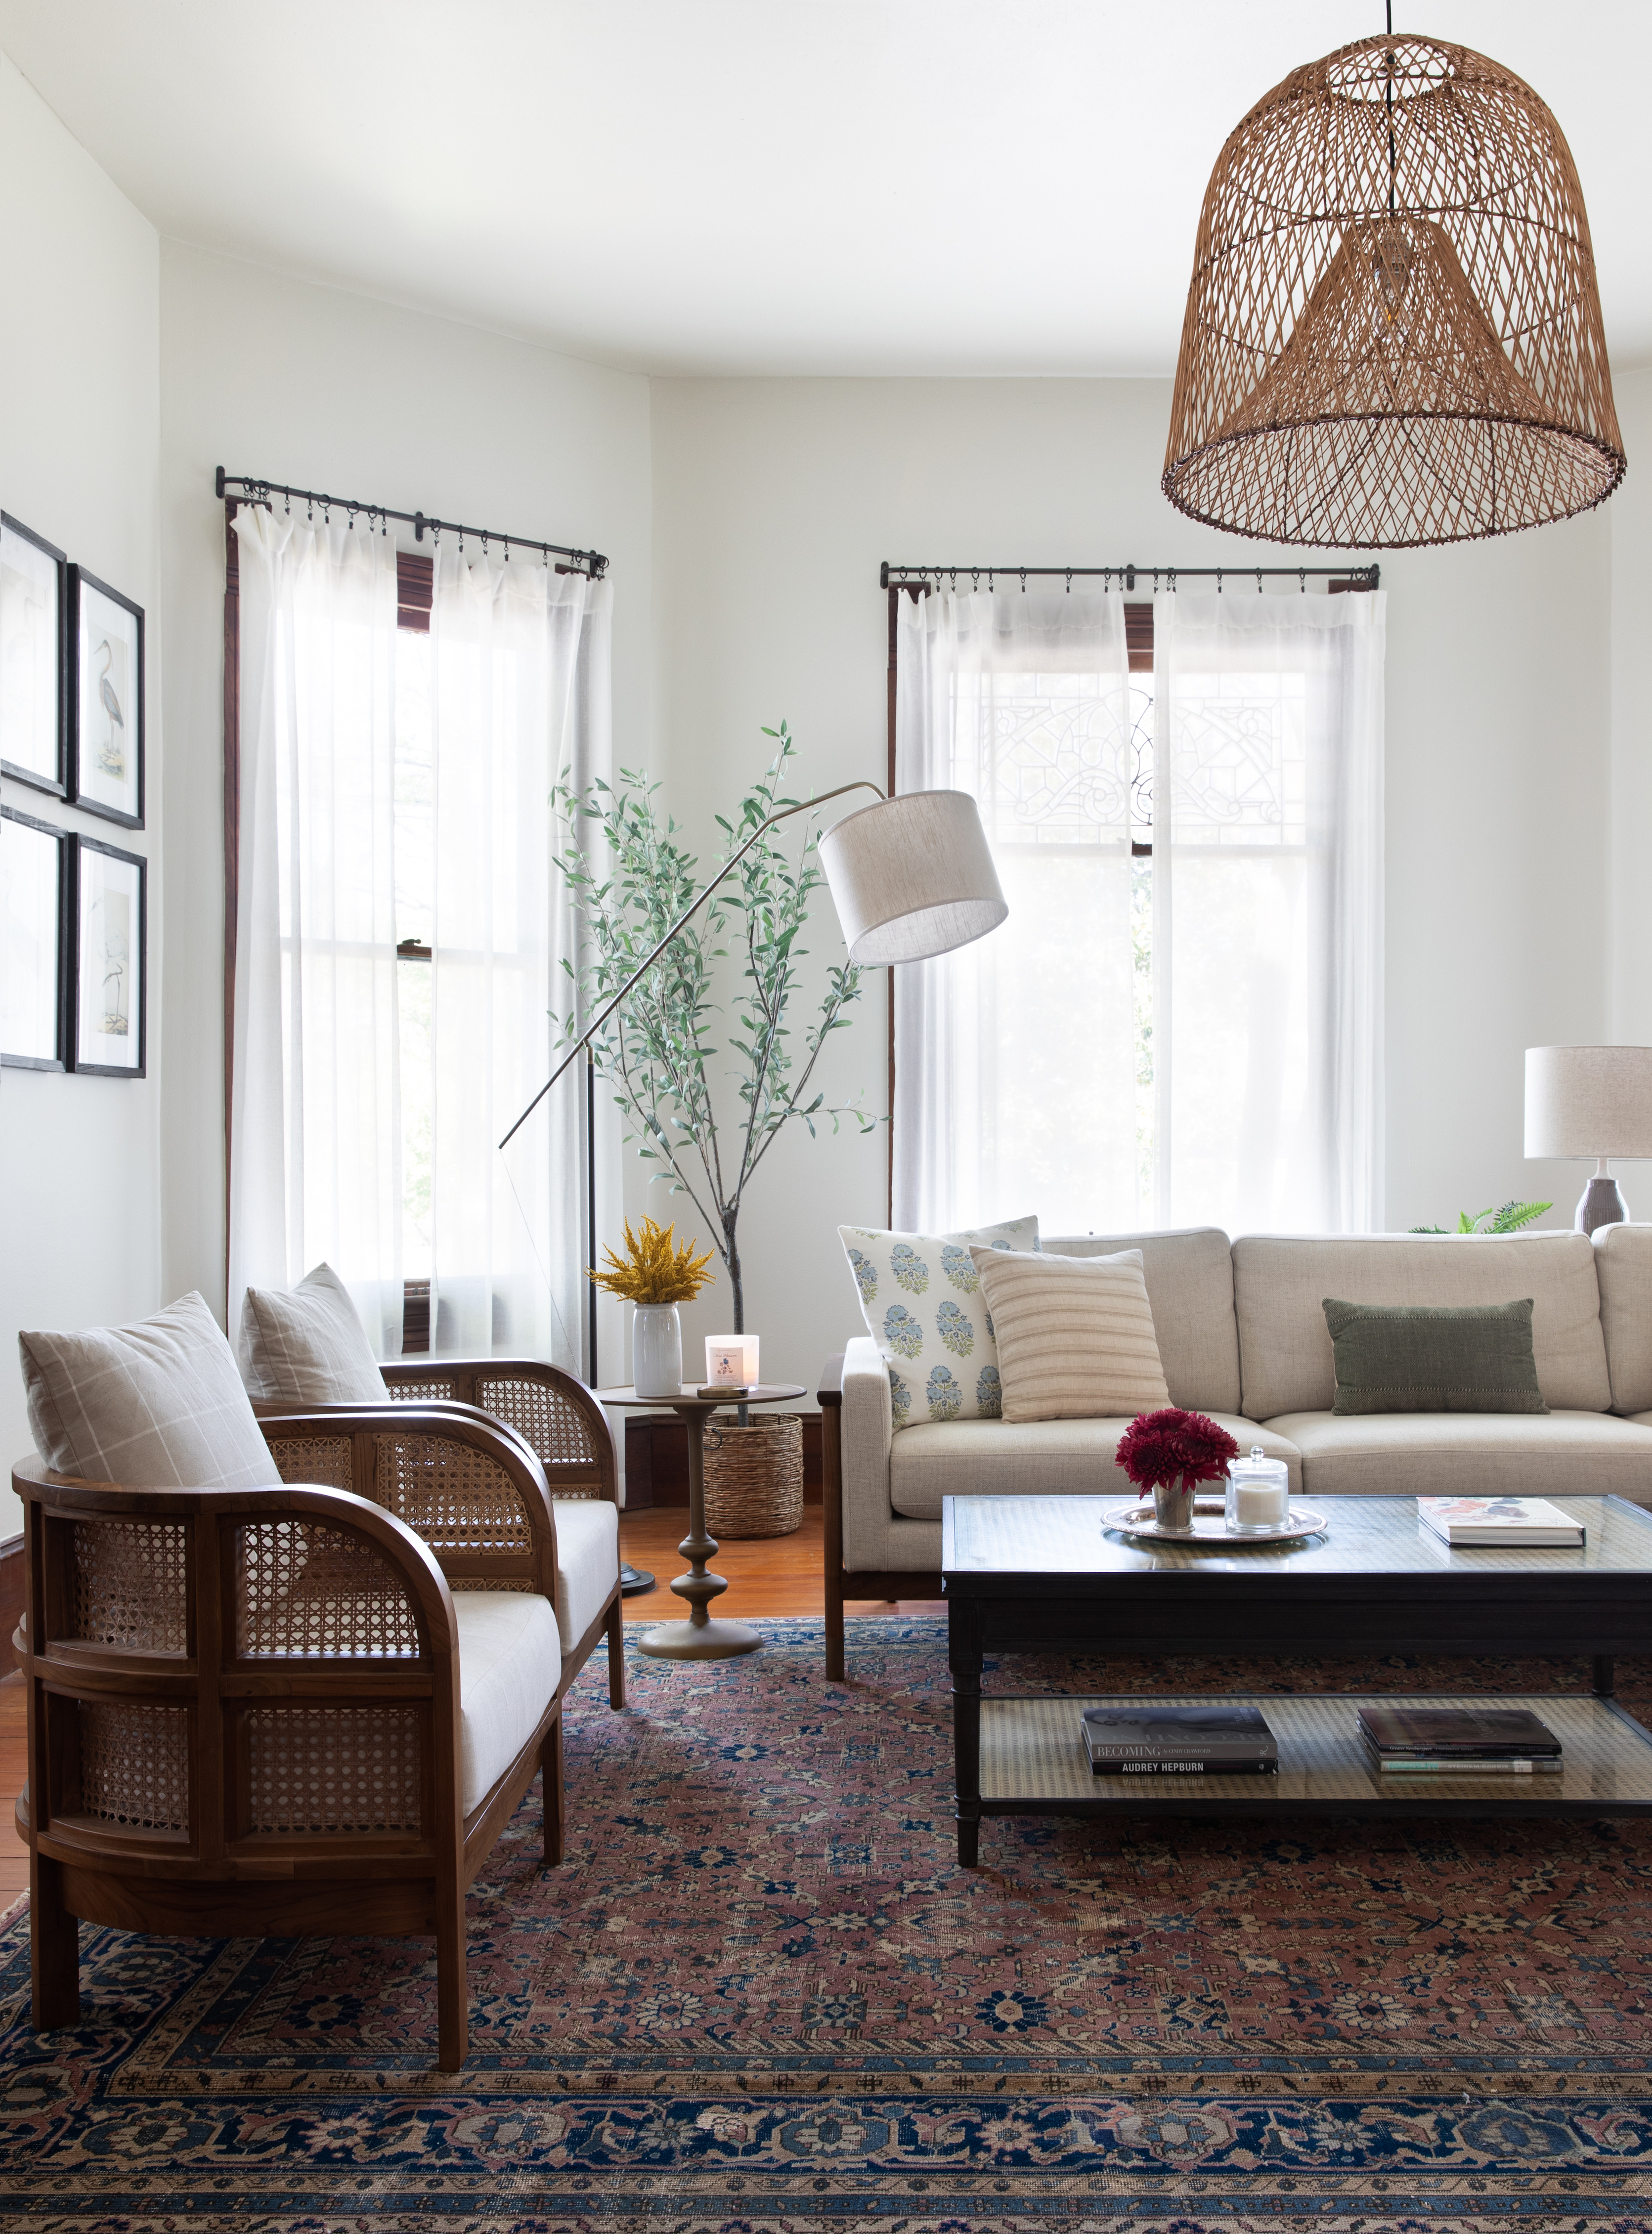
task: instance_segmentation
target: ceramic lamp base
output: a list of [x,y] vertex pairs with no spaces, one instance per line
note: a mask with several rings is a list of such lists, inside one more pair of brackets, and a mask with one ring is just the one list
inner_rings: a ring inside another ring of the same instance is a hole
[[1575,1230],[1591,1235],[1598,1228],[1613,1224],[1629,1222],[1629,1208],[1615,1178],[1598,1175],[1590,1178],[1577,1205],[1575,1215]]

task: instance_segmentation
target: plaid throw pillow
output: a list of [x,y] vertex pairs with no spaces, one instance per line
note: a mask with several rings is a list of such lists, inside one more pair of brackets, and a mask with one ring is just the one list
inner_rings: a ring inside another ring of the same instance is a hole
[[323,1262],[291,1290],[248,1289],[243,1308],[240,1347],[241,1372],[251,1395],[258,1399],[300,1405],[386,1402],[389,1395],[347,1288],[330,1267]]
[[50,1469],[82,1479],[143,1486],[236,1489],[278,1485],[281,1479],[240,1379],[228,1342],[200,1294],[193,1292],[136,1325],[73,1333],[22,1332],[17,1338],[36,1447]]

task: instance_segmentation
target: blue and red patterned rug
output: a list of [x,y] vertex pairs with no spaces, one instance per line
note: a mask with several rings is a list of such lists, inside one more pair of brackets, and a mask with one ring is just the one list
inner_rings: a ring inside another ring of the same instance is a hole
[[[89,1927],[82,1939],[85,2022],[75,2033],[29,2032],[27,1917],[0,1931],[0,2234],[143,2234],[198,2226],[238,2234],[1243,2234],[1246,2231],[1643,2234],[1652,2220],[1652,1828],[1593,1824],[1086,1825],[1014,1819],[984,1826],[980,1872],[955,1867],[944,1623],[877,1617],[852,1624],[848,1684],[826,1685],[818,1622],[768,1621],[761,1655],[710,1666],[630,1660],[631,1711],[612,1716],[589,1672],[570,1716],[570,1855],[557,1872],[539,1867],[538,1793],[530,1795],[470,1903],[471,2060],[458,2079],[433,2073],[434,1959],[428,1942],[150,1942]],[[1461,1662],[1072,1663],[1019,1660],[996,1670],[1001,1688],[1583,1689],[1581,1665]],[[1652,1662],[1620,1667],[1624,1703],[1652,1708]]]

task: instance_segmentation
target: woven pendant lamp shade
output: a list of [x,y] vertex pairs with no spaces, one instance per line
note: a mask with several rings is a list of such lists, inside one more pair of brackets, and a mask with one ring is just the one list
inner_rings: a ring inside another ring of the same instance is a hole
[[1505,534],[1595,506],[1615,489],[1626,467],[1611,392],[1586,214],[1571,155],[1551,112],[1520,78],[1472,50],[1420,37],[1379,35],[1296,71],[1247,114],[1224,147],[1205,195],[1181,342],[1163,488],[1192,518],[1250,537],[1329,547],[1404,547]]

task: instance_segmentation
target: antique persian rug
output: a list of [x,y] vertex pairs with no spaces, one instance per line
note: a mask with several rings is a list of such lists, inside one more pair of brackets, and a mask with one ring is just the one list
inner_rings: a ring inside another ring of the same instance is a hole
[[[1243,2234],[1246,2231],[1636,2234],[1652,2225],[1652,1829],[1607,1825],[987,1823],[978,1873],[955,1867],[944,1623],[878,1617],[852,1625],[849,1683],[826,1685],[818,1622],[767,1621],[762,1654],[719,1665],[631,1661],[631,1710],[607,1712],[598,1670],[584,1679],[569,1719],[570,1857],[552,1873],[538,1865],[538,1796],[531,1794],[470,1903],[471,2059],[458,2078],[434,2074],[434,1961],[428,1942],[169,1942],[85,1930],[82,2028],[37,2038],[27,2028],[27,1916],[0,1930],[0,2234],[146,2234],[199,2225],[236,2234]],[[1072,1663],[1023,1659],[997,1666],[999,1688],[1583,1689],[1582,1664],[1437,1662]],[[1622,1666],[1625,1704],[1652,1705],[1651,1662]]]

